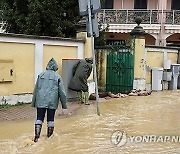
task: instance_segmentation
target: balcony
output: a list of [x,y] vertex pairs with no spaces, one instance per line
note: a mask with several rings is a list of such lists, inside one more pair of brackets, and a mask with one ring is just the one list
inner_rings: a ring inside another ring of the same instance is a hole
[[142,19],[142,24],[167,24],[176,25],[180,25],[180,10],[162,10],[164,11],[158,10],[122,10],[106,9],[102,9],[100,13],[98,13],[98,20],[100,24],[135,24],[135,18],[137,17],[141,17]]

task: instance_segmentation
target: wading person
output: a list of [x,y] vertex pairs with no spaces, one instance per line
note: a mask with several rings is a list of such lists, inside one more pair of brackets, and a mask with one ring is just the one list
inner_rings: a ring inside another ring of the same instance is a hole
[[80,103],[83,103],[84,101],[83,102],[82,92],[84,92],[85,99],[85,105],[90,105],[89,102],[89,96],[87,80],[91,73],[92,69],[92,62],[93,64],[92,58],[85,58],[85,61],[84,59],[79,61],[78,64],[76,64],[73,68],[73,76],[69,84],[69,89],[70,89],[77,92],[78,100],[79,98]]
[[47,111],[47,137],[49,137],[53,134],[54,128],[54,120],[55,112],[58,107],[59,100],[61,101],[62,107],[63,109],[67,109],[67,104],[66,106],[67,101],[66,98],[66,94],[64,88],[63,82],[60,75],[57,73],[55,72],[58,70],[58,66],[55,60],[52,58],[48,63],[45,71],[38,75],[38,78],[34,89],[32,101],[32,106],[37,108],[37,115],[35,123],[35,135],[34,142],[37,142],[41,132],[42,125],[44,121],[45,114]]

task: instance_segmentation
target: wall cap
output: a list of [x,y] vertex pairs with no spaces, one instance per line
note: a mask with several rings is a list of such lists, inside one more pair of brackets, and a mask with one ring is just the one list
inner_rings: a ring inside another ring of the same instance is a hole
[[6,37],[10,37],[23,38],[36,39],[40,39],[55,40],[66,41],[81,42],[85,43],[85,40],[81,39],[68,38],[54,37],[48,36],[44,36],[30,35],[21,34],[9,33],[0,33],[0,36]]
[[180,50],[180,47],[173,47],[165,46],[167,47],[163,46],[161,46],[149,45],[144,46],[147,48],[154,48],[165,49],[169,49]]

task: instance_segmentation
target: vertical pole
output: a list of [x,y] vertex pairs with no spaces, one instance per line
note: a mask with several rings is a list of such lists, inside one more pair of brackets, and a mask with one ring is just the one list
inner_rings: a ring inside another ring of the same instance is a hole
[[161,16],[162,14],[161,19],[161,44],[159,45],[163,46],[163,22],[164,16],[163,18],[164,14],[164,4],[162,0],[161,8],[162,6],[161,11]]
[[174,21],[175,17],[174,19],[175,15],[175,10],[173,10],[173,19],[172,23],[174,26]]
[[94,43],[93,32],[92,25],[91,10],[91,4],[90,0],[88,0],[88,14],[89,24],[89,28],[91,39],[92,52],[93,58],[93,67],[94,73],[95,87],[96,98],[97,106],[97,113],[100,117],[99,101],[98,89],[97,82],[97,76],[96,67],[96,63],[94,49]]
[[150,25],[152,22],[152,10],[150,10]]
[[126,12],[126,25],[128,22],[128,9]]
[[92,48],[93,62],[94,77],[95,81],[95,89],[96,95],[97,109],[97,114],[100,116],[99,102],[98,87],[97,82],[97,78],[96,63],[95,57],[94,46],[94,40],[93,36],[91,36]]

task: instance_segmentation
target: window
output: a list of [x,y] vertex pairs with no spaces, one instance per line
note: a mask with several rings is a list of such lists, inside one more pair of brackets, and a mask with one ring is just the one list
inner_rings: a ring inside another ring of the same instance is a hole
[[171,3],[171,9],[174,10],[180,10],[180,0],[172,0]]
[[114,0],[105,0],[104,5],[103,3],[102,8],[107,9],[113,9],[113,4]]
[[134,9],[147,9],[147,0],[135,0],[134,3]]

